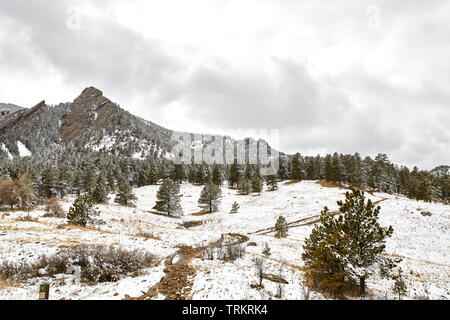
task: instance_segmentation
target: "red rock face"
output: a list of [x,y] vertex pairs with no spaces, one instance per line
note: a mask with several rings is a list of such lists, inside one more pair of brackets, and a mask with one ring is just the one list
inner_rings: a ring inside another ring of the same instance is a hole
[[74,100],[70,107],[69,112],[63,119],[59,131],[64,142],[68,142],[72,141],[81,135],[87,130],[94,127],[97,130],[101,129],[107,126],[108,122],[108,116],[114,105],[110,100],[104,97],[102,92],[94,87],[90,87],[85,89],[79,97]]
[[26,130],[26,125],[27,121],[40,114],[46,106],[45,101],[42,101],[34,107],[28,110],[28,109],[21,110],[6,117],[0,121],[0,135],[14,131]]

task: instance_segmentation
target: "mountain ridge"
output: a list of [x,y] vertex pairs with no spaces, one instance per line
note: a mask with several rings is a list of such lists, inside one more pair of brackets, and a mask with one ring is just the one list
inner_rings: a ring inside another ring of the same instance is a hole
[[[16,145],[20,141],[34,154],[50,153],[57,145],[66,146],[75,143],[79,140],[85,141],[84,146],[93,149],[131,157],[141,153],[143,158],[147,156],[162,157],[172,156],[169,151],[180,141],[172,140],[174,133],[191,136],[193,151],[200,143],[204,148],[211,142],[205,141],[194,141],[197,136],[215,136],[219,135],[197,134],[171,130],[139,117],[130,113],[103,95],[103,91],[91,86],[86,88],[70,103],[62,103],[56,106],[49,106],[43,101],[30,109],[23,108],[13,114],[11,114],[0,120],[0,141],[11,154],[18,155],[19,151]],[[230,137],[222,136],[225,141],[243,141],[246,147],[247,157],[250,143],[255,141],[250,138],[235,140]],[[104,139],[108,140],[106,149],[102,144]],[[32,134],[28,128],[34,128]],[[2,149],[0,149],[0,159],[2,155]]]

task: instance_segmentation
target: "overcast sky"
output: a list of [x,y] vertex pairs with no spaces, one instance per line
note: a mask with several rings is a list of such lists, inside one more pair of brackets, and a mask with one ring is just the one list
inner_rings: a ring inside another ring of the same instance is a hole
[[124,1],[104,0],[89,1],[66,0],[1,0],[0,5],[0,101],[30,107],[43,99],[52,104],[71,101],[87,86],[94,86],[102,90],[105,95],[132,113],[172,129],[194,132],[219,133],[226,129],[280,129],[280,151],[310,155],[338,152],[347,153],[359,152],[363,156],[387,153],[393,162],[426,169],[442,164],[450,164],[450,0],[373,1],[355,0],[340,1],[262,0],[193,0]]

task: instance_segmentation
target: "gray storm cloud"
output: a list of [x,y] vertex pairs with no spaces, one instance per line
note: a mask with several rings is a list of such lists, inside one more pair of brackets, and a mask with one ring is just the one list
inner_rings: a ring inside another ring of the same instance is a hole
[[[209,1],[215,5],[210,11],[204,10],[206,2],[199,0],[193,1],[185,16],[177,11],[177,1],[171,0],[164,13],[176,13],[178,18],[158,15],[159,2],[149,1],[152,6],[146,21],[146,11],[138,9],[129,16],[120,5],[128,3],[140,8],[146,5],[144,1],[5,1],[0,2],[0,101],[30,106],[44,98],[55,102],[71,100],[87,85],[97,86],[109,97],[131,112],[173,129],[210,132],[233,128],[268,128],[281,129],[281,151],[314,155],[318,152],[341,152],[368,155],[387,153],[394,162],[427,169],[450,161],[450,106],[450,47],[449,4],[445,1],[347,1],[337,4],[333,1]],[[67,28],[72,7],[80,8],[81,22],[79,31]],[[379,25],[370,26],[370,5],[380,9]],[[197,21],[207,21],[197,29],[188,28]]]

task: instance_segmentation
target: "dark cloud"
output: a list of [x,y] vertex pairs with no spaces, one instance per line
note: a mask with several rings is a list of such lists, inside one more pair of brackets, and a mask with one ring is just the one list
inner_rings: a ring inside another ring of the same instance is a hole
[[[62,92],[71,94],[61,99],[72,100],[85,86],[94,85],[103,90],[106,95],[133,113],[174,129],[214,131],[234,128],[281,129],[280,147],[283,151],[310,154],[329,152],[360,153],[365,156],[386,153],[397,163],[428,168],[448,162],[450,158],[449,116],[450,90],[450,66],[447,61],[450,53],[448,14],[450,6],[446,1],[345,1],[284,1],[264,0],[252,11],[249,4],[233,1],[219,1],[213,11],[218,12],[217,19],[225,21],[222,27],[201,16],[179,21],[172,17],[162,20],[161,29],[176,25],[173,31],[150,32],[161,25],[153,24],[144,27],[136,28],[119,21],[117,7],[127,1],[44,1],[4,0],[0,4],[0,92],[9,102],[18,103],[24,98],[23,88],[34,89],[31,100],[61,98]],[[377,6],[381,12],[379,29],[373,30],[367,26],[368,5]],[[83,9],[79,30],[70,29],[67,25],[72,6]],[[209,25],[187,32],[182,29],[200,21],[208,21]],[[202,10],[193,10],[185,13],[203,15]],[[135,0],[135,4],[152,3]]]

